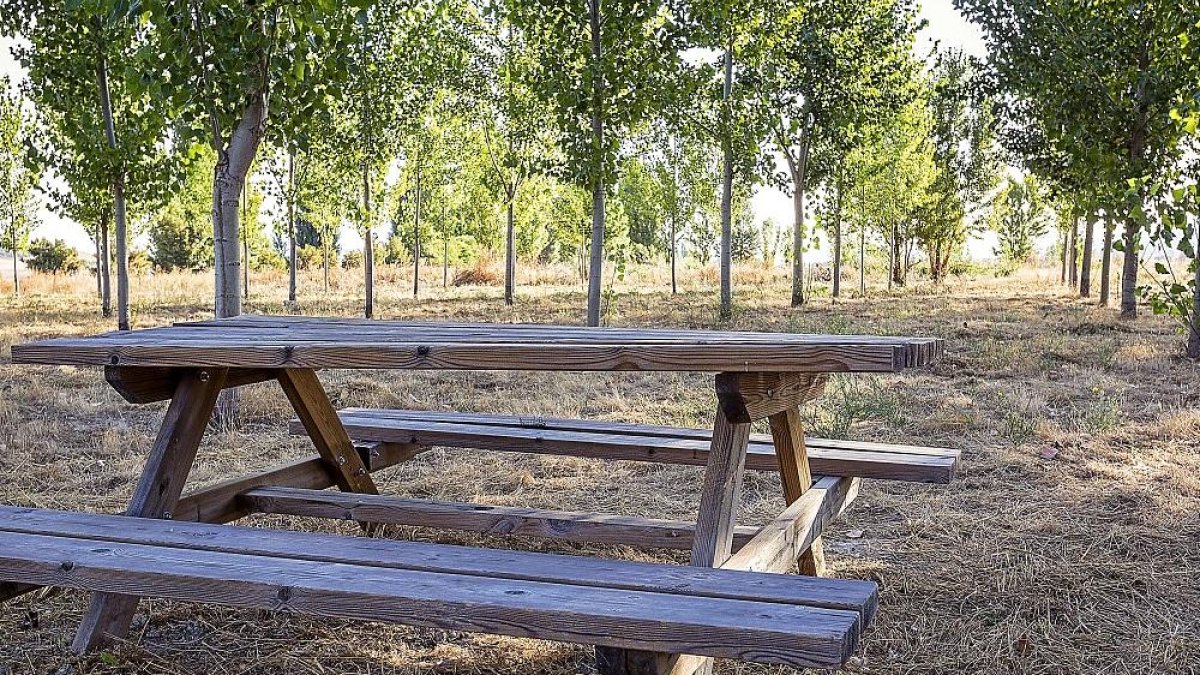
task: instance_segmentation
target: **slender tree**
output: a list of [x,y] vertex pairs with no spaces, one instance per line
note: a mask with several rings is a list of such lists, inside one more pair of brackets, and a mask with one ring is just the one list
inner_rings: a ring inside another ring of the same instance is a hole
[[526,35],[538,66],[531,79],[533,91],[557,121],[564,156],[563,173],[592,194],[592,219],[588,284],[587,324],[594,327],[600,324],[603,263],[605,259],[605,202],[607,191],[614,182],[621,143],[631,129],[654,116],[674,87],[674,77],[678,72],[679,38],[670,14],[660,0],[509,0],[512,24]]

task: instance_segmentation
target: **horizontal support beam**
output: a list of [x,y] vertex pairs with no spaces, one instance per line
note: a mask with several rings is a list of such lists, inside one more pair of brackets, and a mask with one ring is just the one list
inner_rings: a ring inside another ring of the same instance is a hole
[[816,398],[823,390],[828,376],[824,374],[780,373],[721,373],[716,378],[716,391],[719,403],[727,418],[733,423],[747,423],[798,407],[808,401]]
[[[252,512],[349,520],[385,524],[438,528],[498,535],[512,535],[586,543],[620,544],[638,547],[691,549],[695,525],[687,522],[613,515],[558,511],[531,508],[494,506],[292,488],[265,487],[249,490],[240,497],[244,509]],[[754,527],[739,527],[735,533],[735,548],[749,541],[760,531]]]
[[[255,488],[267,486],[285,486],[317,490],[331,487],[334,483],[322,460],[316,455],[267,469],[250,475],[233,479],[184,495],[171,515],[171,519],[213,523],[225,523],[240,519],[250,513],[239,500],[239,495]],[[427,448],[410,444],[379,442],[356,446],[365,457],[368,471],[377,471],[407,461]]]
[[724,563],[721,568],[751,571],[786,572],[822,533],[827,524],[837,517],[858,495],[861,479],[826,477],[817,480],[812,487],[760,530],[758,534]]
[[0,603],[10,601],[43,587],[35,584],[29,584],[14,582],[8,582],[0,581]]
[[[105,366],[105,380],[128,402],[141,404],[169,400],[174,396],[180,376],[188,369],[160,367],[133,367]],[[229,368],[227,373],[223,388],[233,388],[273,380],[276,376],[275,371],[263,369]]]

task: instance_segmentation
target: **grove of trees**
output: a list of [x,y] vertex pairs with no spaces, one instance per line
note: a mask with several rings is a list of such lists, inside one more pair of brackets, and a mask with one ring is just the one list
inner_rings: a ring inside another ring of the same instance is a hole
[[[719,267],[719,315],[730,317],[735,296],[732,261],[754,257],[791,265],[793,306],[807,302],[805,253],[822,237],[831,248],[831,295],[844,294],[844,261],[857,259],[859,293],[865,292],[867,255],[885,259],[889,286],[905,285],[916,268],[936,284],[947,278],[970,236],[991,228],[1009,269],[1032,259],[1038,241],[1056,231],[1064,281],[1090,297],[1094,255],[1100,267],[1099,301],[1107,304],[1114,250],[1119,253],[1122,315],[1135,317],[1139,299],[1180,318],[1200,356],[1200,288],[1196,281],[1196,97],[1200,91],[1194,45],[1197,17],[1181,4],[1143,0],[955,0],[960,11],[983,29],[987,58],[920,46],[917,0],[392,0],[272,0],[236,6],[214,0],[73,0],[62,4],[17,0],[0,7],[0,23],[28,77],[21,83],[0,82],[0,247],[24,253],[36,215],[36,188],[60,213],[82,224],[95,241],[97,291],[109,312],[109,261],[115,265],[117,327],[128,328],[130,246],[136,231],[148,241],[148,257],[158,269],[214,270],[216,315],[240,313],[251,267],[289,269],[288,302],[296,303],[298,268],[342,266],[363,270],[363,315],[372,317],[378,265],[412,266],[414,294],[420,294],[420,266],[462,267],[486,256],[503,260],[504,300],[516,302],[518,266],[536,262],[570,262],[588,288],[585,321],[598,326],[604,313],[606,275],[632,262],[670,265],[672,293],[680,258]],[[755,224],[749,199],[766,185],[783,189],[794,201],[787,226]],[[342,250],[341,229],[355,228],[365,242],[361,254]]]

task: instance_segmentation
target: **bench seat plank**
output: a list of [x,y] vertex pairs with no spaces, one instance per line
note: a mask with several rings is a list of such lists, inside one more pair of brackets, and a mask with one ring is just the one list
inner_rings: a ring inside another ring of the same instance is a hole
[[[498,506],[374,495],[367,495],[282,487],[263,487],[249,490],[240,496],[240,500],[251,512],[342,519],[374,523],[451,529],[490,534],[528,536],[586,543],[600,543],[691,550],[695,524],[681,521],[531,508]],[[734,530],[734,545],[739,548],[758,533],[758,527],[741,526]]]
[[786,603],[853,611],[869,622],[879,605],[876,584],[866,581],[763,574],[522,551],[483,549],[452,545],[273,530],[238,526],[131,518],[111,515],[0,506],[0,532],[61,536],[219,552],[234,552],[308,560],[509,579],[532,579],[573,585],[683,593],[709,597]]
[[[428,446],[463,447],[501,451],[570,455],[618,460],[647,461],[701,466],[707,463],[711,434],[709,430],[637,425],[598,421],[527,418],[457,413],[351,408],[338,413],[350,436],[356,440],[407,443]],[[959,454],[957,450],[813,438],[805,440],[813,474],[933,483],[949,483],[956,472]],[[752,435],[745,467],[752,470],[779,471],[770,435]],[[303,429],[293,423],[292,432],[303,433]]]
[[[0,580],[235,606],[489,633],[811,667],[836,667],[845,663],[855,646],[862,626],[862,614],[849,610],[688,594],[678,586],[652,591],[491,576],[356,563],[341,557],[324,561],[268,554],[255,548],[220,551],[213,548],[240,546],[225,535],[251,529],[142,519],[135,522],[143,538],[166,537],[189,531],[208,547],[181,547],[158,543],[128,543],[129,533],[119,537],[105,534],[120,517],[68,514],[76,532],[87,530],[86,538],[60,530],[48,535],[12,531],[10,524],[53,519],[62,512],[26,510],[21,514],[8,513],[0,537]],[[530,576],[571,566],[580,559],[530,554],[524,574]],[[313,539],[310,535],[261,530],[260,541]],[[309,541],[304,548],[331,556],[340,549]],[[492,552],[471,549],[468,553],[484,564]],[[729,585],[737,584],[727,571],[709,570]],[[405,543],[367,540],[403,551]],[[619,575],[627,563],[609,561]],[[94,521],[107,527],[88,528]]]

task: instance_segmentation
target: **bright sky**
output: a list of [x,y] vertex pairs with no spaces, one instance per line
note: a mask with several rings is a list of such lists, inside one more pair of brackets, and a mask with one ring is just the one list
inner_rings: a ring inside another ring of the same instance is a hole
[[[919,37],[918,49],[923,53],[930,53],[938,42],[945,48],[958,47],[971,54],[982,56],[986,53],[981,34],[977,27],[967,21],[954,9],[950,0],[923,0],[922,15],[929,24]],[[42,222],[33,233],[35,237],[63,238],[86,254],[92,252],[92,244],[82,227],[72,221],[62,218],[47,208],[42,207]],[[780,224],[790,224],[792,220],[791,198],[781,191],[771,188],[762,188],[752,202],[758,221],[770,218]],[[13,41],[7,38],[0,38],[0,72],[15,82],[23,77],[20,67],[12,57],[9,49]],[[993,243],[988,239],[971,242],[968,248],[973,256],[990,256]],[[361,248],[361,238],[350,228],[344,228],[342,235],[343,249]],[[815,261],[828,260],[827,250],[817,250],[809,259]]]

